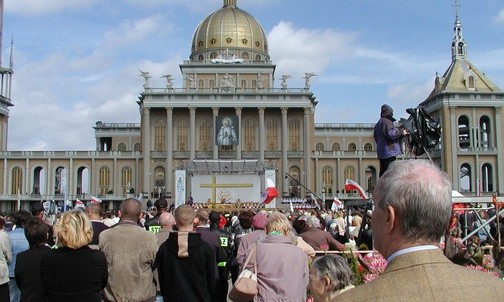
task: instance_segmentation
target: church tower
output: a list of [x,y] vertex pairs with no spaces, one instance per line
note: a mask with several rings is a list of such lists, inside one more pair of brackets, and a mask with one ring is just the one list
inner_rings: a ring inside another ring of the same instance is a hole
[[3,32],[3,21],[4,1],[0,0],[0,151],[7,151],[8,127],[9,111],[9,107],[14,105],[11,102],[11,83],[13,71],[12,50],[12,41],[11,44],[11,53],[10,66],[7,68],[2,66],[2,53],[1,55]]
[[504,92],[489,80],[485,74],[477,69],[468,59],[467,45],[464,39],[462,24],[457,11],[454,24],[454,34],[451,47],[452,60],[450,65],[442,76],[436,75],[434,88],[426,100],[421,103],[432,116],[438,119],[442,125],[442,138],[437,150],[431,152],[433,159],[440,164],[443,169],[448,172],[454,188],[467,196],[490,195],[494,192],[502,194],[504,190],[503,149],[503,120]]

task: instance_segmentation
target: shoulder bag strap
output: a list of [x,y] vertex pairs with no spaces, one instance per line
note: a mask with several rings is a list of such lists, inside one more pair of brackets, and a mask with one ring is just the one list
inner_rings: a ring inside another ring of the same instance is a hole
[[[244,263],[243,262],[242,270],[247,267],[248,264],[251,258],[256,252],[256,244],[255,242],[252,246],[252,249],[251,247],[250,252],[246,259]],[[255,261],[254,262],[254,273],[258,272],[257,271],[257,261]],[[256,260],[256,257],[254,256],[254,259]]]

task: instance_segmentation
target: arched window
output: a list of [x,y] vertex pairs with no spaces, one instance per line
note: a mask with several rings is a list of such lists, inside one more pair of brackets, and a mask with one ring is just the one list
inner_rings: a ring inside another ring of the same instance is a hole
[[45,189],[42,184],[44,183],[42,182],[45,178],[45,170],[44,168],[39,166],[34,169],[33,174],[33,188],[32,193],[35,194],[45,194]]
[[324,151],[324,144],[320,142],[318,143],[316,143],[316,147],[315,150],[318,151]]
[[154,151],[165,151],[166,149],[166,125],[164,121],[162,120],[158,120],[160,121],[157,121],[154,127]]
[[461,165],[459,173],[460,177],[460,188],[461,192],[471,192],[472,184],[471,166],[466,163]]
[[247,60],[251,57],[250,56],[248,52],[243,52],[241,56],[242,59]]
[[246,89],[247,87],[247,81],[244,79],[242,79],[241,82],[241,87],[242,89]]
[[188,145],[189,140],[188,138],[189,134],[188,123],[187,119],[180,119],[177,124],[176,146],[176,150],[180,151],[184,151],[188,150],[189,144]]
[[243,128],[244,134],[244,150],[249,151],[255,150],[256,138],[256,125],[255,121],[251,119],[247,119],[244,124],[244,130]]
[[21,168],[19,167],[14,167],[12,170],[12,175],[11,180],[12,178],[11,189],[11,194],[22,194],[23,186],[23,172]]
[[123,194],[129,194],[132,187],[132,168],[128,166],[124,167],[123,167],[121,171],[121,186],[123,190]]
[[341,149],[340,144],[336,142],[337,143],[333,143],[331,149],[333,151],[340,151]]
[[126,144],[124,143],[119,143],[118,146],[117,150],[123,152],[127,151],[126,150]]
[[68,185],[67,178],[67,170],[63,167],[61,166],[56,168],[55,172],[54,183],[54,194],[64,194],[68,192],[67,189],[68,191],[67,183]]
[[291,119],[288,124],[289,130],[289,147],[290,151],[299,151],[300,149],[300,125],[299,120],[295,119]]
[[257,87],[257,80],[252,80],[252,89],[256,89]]
[[200,79],[198,82],[198,87],[199,89],[203,89],[204,87],[204,80]]
[[486,163],[484,164],[483,164],[481,173],[482,177],[482,188],[481,188],[483,192],[492,192],[494,191],[493,187],[493,178],[492,165],[487,163]]
[[76,194],[84,194],[88,192],[89,192],[89,185],[90,181],[89,176],[89,169],[85,167],[79,167],[77,170],[77,189]]
[[345,179],[354,179],[355,177],[355,171],[354,167],[350,166],[346,166],[344,170],[344,175]]
[[348,146],[348,151],[356,151],[357,149],[356,144],[354,143],[350,143]]
[[211,149],[210,138],[211,132],[210,121],[206,119],[205,119],[203,120],[202,120],[199,126],[199,146],[202,151],[208,151]]
[[100,168],[99,173],[99,180],[100,194],[108,194],[110,186],[111,180],[110,170],[109,167],[105,166],[104,166]]
[[469,120],[467,116],[463,115],[458,118],[458,135],[459,145],[460,149],[466,151],[469,149],[470,145],[470,129]]
[[289,173],[290,177],[288,178],[289,184],[289,197],[292,198],[300,198],[301,196],[301,187],[299,178],[300,172],[300,171],[299,167],[289,167]]
[[480,136],[481,134],[480,141],[480,146],[484,148],[492,147],[491,146],[491,139],[490,141],[491,135],[490,120],[488,116],[482,116],[480,119]]
[[214,79],[210,79],[209,82],[209,87],[212,88],[216,88],[215,84],[215,80]]
[[365,143],[364,147],[364,151],[367,151],[368,152],[373,150],[372,144],[370,143]]
[[255,57],[255,61],[261,61],[261,56],[260,55],[256,55]]
[[134,151],[139,152],[141,151],[141,144],[139,143],[135,143],[134,146]]
[[201,53],[198,57],[198,61],[203,61],[204,59],[204,57]]
[[322,184],[326,194],[330,194],[330,196],[333,192],[333,168],[328,166],[327,166],[322,169],[322,180],[323,184]]
[[212,52],[210,55],[210,59],[216,59],[217,57],[217,53],[216,52]]
[[278,133],[276,120],[271,118],[267,118],[265,122],[266,126],[266,149],[270,151],[274,150],[278,150]]

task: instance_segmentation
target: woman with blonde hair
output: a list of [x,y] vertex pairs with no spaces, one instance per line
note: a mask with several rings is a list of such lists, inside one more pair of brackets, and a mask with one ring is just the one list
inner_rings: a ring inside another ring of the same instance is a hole
[[[285,215],[279,212],[274,212],[268,218],[266,225],[266,237],[256,243],[255,255],[252,255],[251,262],[246,267],[253,270],[253,260],[255,259],[257,263],[258,293],[254,301],[305,301],[306,287],[309,281],[308,266],[308,258],[303,250],[293,244],[288,237],[292,228],[291,223]],[[253,246],[247,253],[254,252]]]
[[54,231],[58,248],[53,250],[43,256],[41,264],[41,273],[44,287],[45,297],[47,301],[101,301],[101,296],[100,291],[107,285],[108,276],[107,263],[104,255],[101,251],[90,249],[88,245],[91,242],[93,233],[91,221],[85,212],[77,210],[64,213],[54,226]]

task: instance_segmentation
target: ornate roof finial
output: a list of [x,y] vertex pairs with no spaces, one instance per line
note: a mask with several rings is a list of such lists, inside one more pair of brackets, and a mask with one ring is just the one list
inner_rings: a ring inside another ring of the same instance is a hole
[[452,5],[455,9],[455,16],[458,21],[458,11],[460,7],[460,5],[458,1],[459,0],[454,0],[454,4]]
[[224,1],[223,6],[226,7],[236,7],[236,4],[237,0],[224,0],[223,3]]
[[461,22],[458,15],[458,12],[460,5],[458,1],[459,0],[455,0],[454,6],[456,10],[456,16],[454,26],[454,37],[452,43],[452,60],[461,59],[465,59],[465,58],[467,54],[467,48],[463,35],[462,27]]

